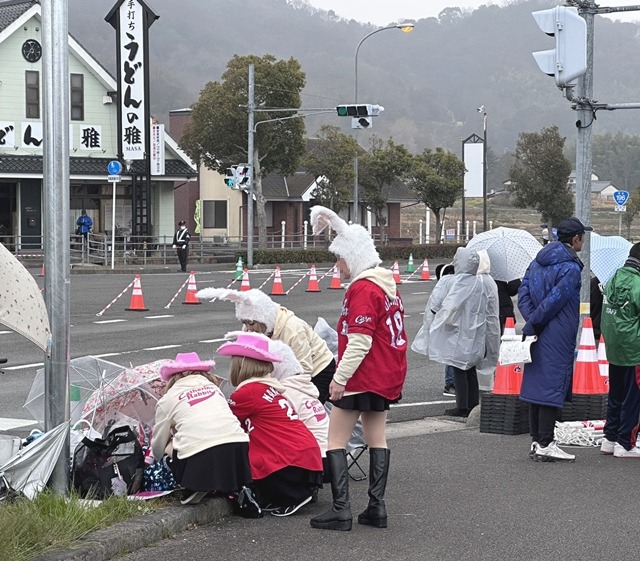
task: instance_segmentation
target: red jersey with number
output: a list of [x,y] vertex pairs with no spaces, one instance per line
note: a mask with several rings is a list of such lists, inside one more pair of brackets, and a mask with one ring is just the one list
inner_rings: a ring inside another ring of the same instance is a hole
[[253,379],[242,382],[228,400],[231,410],[236,416],[249,436],[249,458],[253,480],[259,480],[285,467],[293,466],[313,471],[322,472],[323,468],[320,449],[315,438],[299,418],[297,413],[289,401],[281,392],[284,388],[276,380]]
[[359,333],[373,337],[371,348],[347,383],[345,390],[349,392],[371,392],[391,400],[399,399],[407,372],[406,354],[407,350],[407,340],[404,323],[404,308],[400,295],[396,290],[391,271],[379,268],[375,268],[350,284],[346,292],[337,329],[338,335],[338,364],[346,348],[349,334]]

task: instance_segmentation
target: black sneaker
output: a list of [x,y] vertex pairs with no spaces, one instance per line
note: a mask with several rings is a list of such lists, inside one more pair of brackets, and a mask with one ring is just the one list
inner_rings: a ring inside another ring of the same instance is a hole
[[293,514],[299,510],[303,506],[312,501],[312,496],[308,496],[299,503],[295,505],[285,506],[287,507],[281,507],[271,512],[272,516],[283,517],[288,516]]
[[455,392],[455,387],[452,385],[446,385],[444,389],[443,394],[445,396],[451,396],[455,397],[456,393]]

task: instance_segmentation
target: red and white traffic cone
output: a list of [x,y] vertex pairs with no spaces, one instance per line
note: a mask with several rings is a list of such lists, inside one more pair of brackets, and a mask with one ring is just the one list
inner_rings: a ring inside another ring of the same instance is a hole
[[140,274],[136,274],[134,280],[133,288],[129,307],[125,310],[132,311],[148,311],[148,308],[145,307],[143,297],[141,285]]
[[306,290],[308,292],[321,292],[317,278],[315,264],[313,264],[310,270],[308,286]]
[[273,286],[272,287],[271,295],[285,295],[282,282],[281,277],[280,267],[276,266],[275,270]]
[[247,269],[244,269],[242,277],[242,280],[240,288],[240,292],[247,291],[251,290],[249,278],[249,274]]
[[574,370],[572,390],[574,394],[587,395],[600,394],[604,393],[602,387],[595,342],[591,317],[584,317],[583,324]]
[[338,269],[337,264],[333,269],[333,273],[331,283],[329,287],[329,289],[343,289],[340,276],[340,273]]
[[603,393],[608,393],[609,387],[609,365],[608,360],[606,354],[606,349],[604,337],[601,334],[597,351],[597,355],[599,370],[600,375],[603,389]]
[[182,304],[196,305],[201,303],[196,296],[197,290],[195,278],[195,272],[191,271],[188,279],[187,290],[185,300]]
[[[522,381],[523,368],[521,364],[503,365],[498,361],[495,373],[494,385],[492,393],[496,395],[519,395]],[[514,317],[507,317],[505,323],[504,336],[516,336]]]
[[427,280],[431,280],[431,279],[428,260],[426,257],[423,262],[420,280],[424,281]]
[[393,265],[393,269],[392,270],[394,282],[397,284],[401,284],[402,282],[400,275],[398,261],[395,261]]

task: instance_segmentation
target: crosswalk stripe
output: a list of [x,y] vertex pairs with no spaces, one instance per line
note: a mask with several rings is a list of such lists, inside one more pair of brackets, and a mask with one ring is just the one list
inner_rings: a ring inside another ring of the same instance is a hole
[[4,418],[0,417],[0,430],[4,431],[34,425],[38,422],[34,420],[25,419]]

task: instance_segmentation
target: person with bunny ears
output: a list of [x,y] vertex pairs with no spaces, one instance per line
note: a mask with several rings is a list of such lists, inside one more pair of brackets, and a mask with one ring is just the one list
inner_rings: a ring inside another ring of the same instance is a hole
[[344,297],[337,329],[338,335],[338,360],[335,374],[330,385],[330,400],[333,405],[330,415],[327,456],[331,469],[332,509],[310,520],[312,528],[348,531],[353,527],[348,484],[349,479],[346,447],[357,420],[361,418],[370,455],[368,506],[358,517],[358,523],[381,528],[387,526],[387,513],[384,499],[389,469],[390,452],[387,446],[385,427],[390,403],[396,403],[400,398],[407,371],[407,339],[404,323],[404,307],[391,271],[380,267],[381,261],[372,239],[364,227],[355,224],[349,225],[333,211],[320,205],[310,208],[314,236],[329,226],[337,233],[328,249],[338,257],[337,265],[343,278],[351,280]]
[[236,389],[229,398],[229,405],[249,436],[249,457],[253,480],[252,488],[255,492],[262,510],[276,516],[289,516],[311,501],[315,489],[322,484],[323,470],[320,450],[315,438],[300,419],[296,410],[284,394],[285,387],[271,375],[274,363],[282,362],[282,358],[270,351],[270,339],[265,335],[241,331],[227,334],[227,338],[236,337],[235,341],[225,343],[217,350],[220,355],[231,357],[230,382]]

